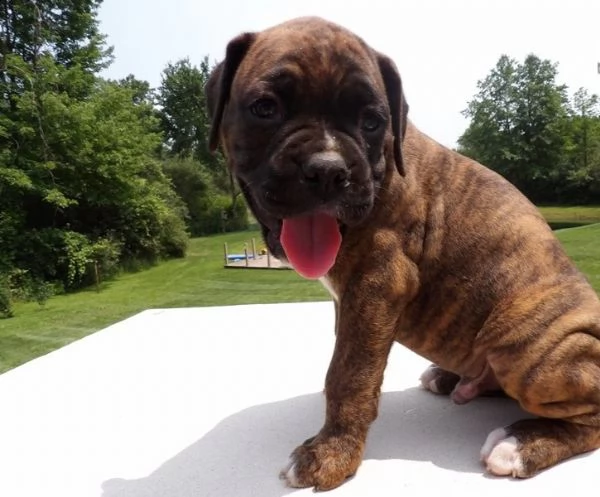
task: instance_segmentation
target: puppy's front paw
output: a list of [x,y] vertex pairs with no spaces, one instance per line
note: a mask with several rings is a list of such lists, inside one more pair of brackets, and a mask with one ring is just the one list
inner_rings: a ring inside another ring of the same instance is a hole
[[363,443],[350,436],[326,437],[319,435],[306,441],[294,450],[285,468],[280,472],[280,478],[284,480],[288,486],[298,488],[313,487],[317,490],[330,490],[340,485],[348,478],[354,475],[362,459]]

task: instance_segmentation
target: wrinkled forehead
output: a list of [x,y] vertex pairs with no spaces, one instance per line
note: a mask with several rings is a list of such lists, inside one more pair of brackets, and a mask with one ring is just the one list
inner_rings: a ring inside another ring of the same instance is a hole
[[341,27],[326,23],[287,23],[259,33],[238,70],[241,79],[247,83],[266,83],[287,78],[305,81],[306,85],[341,84],[349,78],[361,81],[367,86],[383,89],[383,85],[374,52],[360,38]]

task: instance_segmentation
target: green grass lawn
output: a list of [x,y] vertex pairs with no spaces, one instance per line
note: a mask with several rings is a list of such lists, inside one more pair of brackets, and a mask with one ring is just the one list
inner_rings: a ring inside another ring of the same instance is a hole
[[[282,270],[273,271],[223,269],[223,243],[228,242],[231,253],[241,251],[244,243],[255,237],[257,244],[261,245],[259,233],[254,231],[191,240],[187,258],[168,261],[144,271],[122,275],[112,281],[103,284],[99,293],[92,289],[73,294],[53,297],[42,307],[35,303],[16,304],[14,318],[0,320],[0,373],[147,308],[183,307],[324,300],[330,298],[318,282],[303,280],[292,271]],[[576,263],[588,276],[596,290],[600,293],[600,224],[591,226],[558,231],[557,234]],[[574,210],[567,213],[543,208],[551,215],[563,222],[572,222],[583,219],[600,219],[600,208],[566,208]]]
[[124,274],[112,281],[105,283],[99,293],[92,289],[72,294],[53,297],[42,308],[37,303],[15,304],[15,317],[8,319],[0,319],[0,372],[10,369],[30,359],[62,346],[110,324],[148,308],[183,307],[320,300],[326,300],[330,297],[318,282],[304,280],[290,270],[243,270],[223,268],[223,243],[228,242],[231,253],[242,251],[244,242],[249,242],[253,236],[259,246],[261,240],[258,232],[245,232],[191,240],[186,259],[171,260],[137,273]]
[[598,294],[600,294],[600,223],[576,228],[566,229],[556,231],[557,236],[565,248],[578,267],[588,278],[590,282]]

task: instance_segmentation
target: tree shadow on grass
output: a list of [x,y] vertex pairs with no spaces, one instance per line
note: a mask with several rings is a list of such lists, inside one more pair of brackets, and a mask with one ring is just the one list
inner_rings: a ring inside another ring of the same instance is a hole
[[555,222],[547,222],[553,231],[562,229],[566,229],[584,226],[594,223],[592,221],[588,222],[583,222],[563,221],[559,221]]
[[[282,497],[295,491],[284,486],[277,476],[292,449],[319,429],[323,419],[324,399],[322,394],[315,393],[267,404],[254,406],[229,416],[199,440],[166,462],[146,477],[136,480],[110,479],[103,484],[103,497],[159,497],[166,496],[189,497],[207,496],[240,497]],[[513,401],[505,398],[480,398],[464,406],[456,406],[446,397],[436,396],[417,388],[382,394],[380,413],[370,432],[364,460],[405,460],[430,462],[441,469],[481,474],[483,470],[479,461],[479,450],[487,434],[492,430],[526,416]]]

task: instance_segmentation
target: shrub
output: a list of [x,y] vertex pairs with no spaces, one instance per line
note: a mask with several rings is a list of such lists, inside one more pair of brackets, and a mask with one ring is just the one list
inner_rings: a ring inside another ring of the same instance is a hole
[[43,306],[50,297],[55,293],[53,285],[39,278],[33,276],[26,270],[17,268],[5,273],[0,273],[0,316],[5,318],[14,317],[14,311],[13,303],[16,301],[34,301]]
[[226,210],[227,219],[225,231],[241,231],[249,228],[249,223],[248,210],[246,205],[242,198],[238,197]]
[[72,290],[93,284],[96,280],[96,267],[100,278],[105,279],[115,275],[119,267],[121,252],[121,242],[110,236],[92,240],[90,236],[75,231],[48,228],[41,230],[32,230],[23,237],[19,266],[29,268],[24,274],[15,269],[11,275],[11,288],[17,300],[44,300],[44,295],[57,293],[57,287],[67,290]]
[[162,255],[166,257],[184,257],[186,252],[189,237],[186,228],[185,224],[181,217],[169,212],[162,221],[162,224],[160,236],[160,241],[162,249]]
[[198,235],[204,235],[236,231],[241,231],[247,229],[249,224],[247,209],[243,200],[239,196],[233,203],[230,197],[223,195],[215,195],[205,200],[204,207],[200,216],[198,216],[193,234]]
[[51,283],[38,279],[31,279],[28,284],[27,296],[27,300],[31,300],[37,302],[40,306],[44,306],[48,299],[54,295],[55,291],[54,287]]
[[66,288],[73,288],[80,287],[84,281],[90,264],[92,261],[92,245],[87,237],[83,234],[71,231],[65,231],[63,234],[64,252],[59,260],[66,268]]
[[95,267],[93,270],[93,278],[96,279],[96,268],[98,272],[98,279],[102,280],[110,278],[116,275],[119,269],[119,262],[121,254],[121,244],[117,241],[111,238],[100,238],[92,245],[91,249],[90,258],[92,263]]
[[170,158],[163,165],[164,172],[170,179],[175,190],[187,209],[186,221],[192,236],[201,236],[210,234],[244,230],[248,228],[248,218],[247,209],[241,195],[234,200],[215,185],[214,178],[201,162],[188,158]]
[[8,274],[0,274],[0,316],[4,318],[8,318],[13,317],[14,314],[10,288]]

